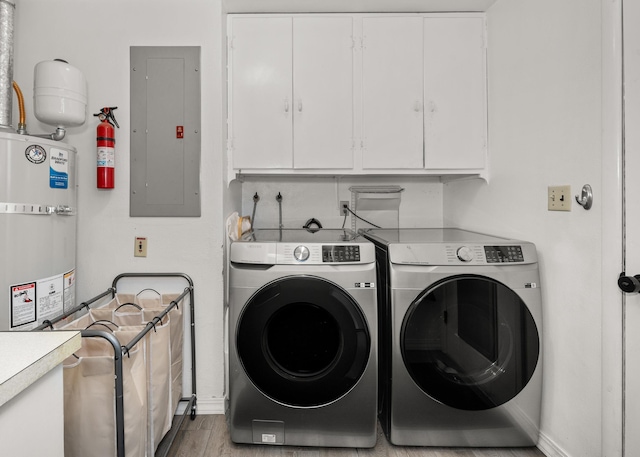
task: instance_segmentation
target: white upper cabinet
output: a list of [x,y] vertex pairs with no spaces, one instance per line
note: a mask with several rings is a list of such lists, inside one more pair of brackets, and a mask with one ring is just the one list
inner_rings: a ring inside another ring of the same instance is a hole
[[420,169],[424,168],[423,148],[423,17],[364,17],[362,28],[362,58],[363,62],[362,81],[362,133],[362,161],[364,169]]
[[305,17],[293,19],[293,76],[294,110],[293,122],[294,130],[294,169],[318,169],[327,168],[351,169],[353,165],[354,132],[353,125],[353,21],[351,17]]
[[485,165],[487,129],[486,78],[484,36],[484,19],[477,17],[443,18],[424,18],[424,133],[425,167],[429,169],[482,169]]
[[230,47],[230,145],[233,168],[238,169],[351,169],[353,165],[353,19],[349,17],[310,17],[292,18],[238,17],[232,19]]
[[231,150],[233,168],[291,168],[293,163],[292,126],[292,18],[234,18],[232,22],[232,35],[230,39],[230,109],[229,146]]
[[482,13],[410,14],[355,14],[335,14],[229,15],[229,84],[228,147],[232,174],[383,174],[486,175],[487,135],[487,117],[485,19]]

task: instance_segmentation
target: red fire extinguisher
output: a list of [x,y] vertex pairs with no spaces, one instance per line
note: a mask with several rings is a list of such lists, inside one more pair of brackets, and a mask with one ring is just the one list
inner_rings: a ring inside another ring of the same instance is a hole
[[100,110],[100,113],[93,115],[98,117],[101,121],[97,128],[97,188],[102,189],[110,189],[114,188],[115,152],[115,131],[114,126],[120,128],[114,116],[113,111],[118,107],[105,107]]

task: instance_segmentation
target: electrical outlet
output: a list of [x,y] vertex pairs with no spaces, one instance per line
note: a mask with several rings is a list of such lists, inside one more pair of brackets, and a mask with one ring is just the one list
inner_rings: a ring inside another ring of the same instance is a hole
[[347,208],[349,208],[349,202],[347,201],[340,201],[339,209],[340,211],[340,215],[344,216],[348,214],[348,212]]
[[147,238],[145,237],[135,237],[134,252],[134,256],[137,257],[146,257],[147,255]]
[[569,185],[562,186],[548,186],[548,211],[571,211],[571,189]]

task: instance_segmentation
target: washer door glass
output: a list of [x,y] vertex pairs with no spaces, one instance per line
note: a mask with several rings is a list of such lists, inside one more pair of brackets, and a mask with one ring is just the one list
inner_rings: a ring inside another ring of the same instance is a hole
[[370,337],[365,318],[359,306],[349,294],[339,286],[322,278],[307,276],[293,276],[279,279],[260,289],[246,304],[238,323],[236,338],[238,354],[245,371],[256,387],[269,397],[284,404],[303,407],[327,404],[340,398],[355,386],[365,370],[370,352]]
[[414,381],[427,395],[446,405],[463,410],[484,410],[498,406],[512,399],[525,387],[532,376],[538,360],[540,347],[538,330],[533,318],[526,305],[515,292],[501,283],[489,278],[475,275],[452,276],[435,284],[426,290],[413,302],[404,318],[401,334],[401,350],[405,365]]

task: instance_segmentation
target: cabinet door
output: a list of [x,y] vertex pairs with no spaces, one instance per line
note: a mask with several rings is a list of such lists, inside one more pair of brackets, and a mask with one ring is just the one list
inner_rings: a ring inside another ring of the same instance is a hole
[[332,168],[349,169],[353,166],[353,21],[351,17],[306,17],[293,19],[293,89],[294,143],[294,169],[311,169]]
[[425,161],[427,169],[460,169],[481,168],[485,167],[487,125],[486,108],[486,81],[484,35],[484,20],[480,18],[461,18],[424,18],[424,47],[425,51],[424,66],[424,92],[425,100],[424,121],[425,143]]
[[423,17],[369,17],[363,19],[363,169],[422,169],[424,165],[423,152],[423,114],[422,110],[423,88]]
[[231,25],[230,56],[231,65],[230,74],[230,134],[233,168],[291,168],[293,164],[292,147],[292,18],[251,18],[233,18]]

